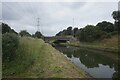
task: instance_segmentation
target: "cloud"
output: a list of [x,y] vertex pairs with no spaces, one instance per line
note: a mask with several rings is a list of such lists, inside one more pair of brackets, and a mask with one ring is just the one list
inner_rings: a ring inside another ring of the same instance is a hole
[[40,20],[40,26],[39,28],[42,33],[46,36],[52,36],[59,32],[59,31],[64,29],[68,27],[73,25],[73,17],[74,19],[74,23],[75,27],[77,27],[81,28],[87,25],[88,24],[92,24],[96,25],[97,23],[102,21],[105,20],[112,22],[114,21],[111,16],[111,13],[118,8],[117,2],[2,2],[2,17],[3,21],[7,23],[14,29],[18,32],[21,30],[26,30],[30,32],[31,34],[36,33],[34,32],[38,30],[37,27],[37,19],[39,16]]
[[29,2],[27,1],[32,2],[118,2],[120,0],[99,0],[101,1],[97,0],[1,0],[1,2]]

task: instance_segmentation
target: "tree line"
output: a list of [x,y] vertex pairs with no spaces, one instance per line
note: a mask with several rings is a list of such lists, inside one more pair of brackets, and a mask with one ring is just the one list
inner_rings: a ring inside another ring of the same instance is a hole
[[91,42],[96,40],[100,40],[106,38],[111,38],[112,35],[118,34],[119,30],[120,20],[120,11],[114,11],[112,14],[113,19],[115,20],[114,24],[110,22],[104,21],[100,22],[95,25],[88,25],[83,28],[78,29],[77,27],[73,29],[72,28],[71,26],[66,29],[64,29],[64,30],[59,32],[59,33],[56,34],[56,36],[72,36],[76,37],[79,41],[86,42]]
[[41,38],[42,36],[41,32],[37,31],[36,30],[35,34],[32,34],[32,35],[28,32],[25,30],[23,30],[18,33],[13,29],[9,28],[11,27],[7,25],[8,24],[2,23],[0,26],[1,28],[2,26],[2,59],[3,63],[12,61],[13,60],[14,60],[17,55],[18,55],[20,54],[16,54],[16,52],[18,48],[19,44],[19,40],[20,36],[23,37],[23,36],[37,38]]
[[14,33],[21,36],[21,37],[25,36],[29,37],[33,37],[36,38],[34,37],[41,38],[43,36],[40,31],[36,31],[34,35],[33,33],[32,35],[26,30],[22,30],[18,33],[13,29],[9,28],[11,27],[9,26],[5,23],[0,24],[2,25],[2,34],[7,33]]

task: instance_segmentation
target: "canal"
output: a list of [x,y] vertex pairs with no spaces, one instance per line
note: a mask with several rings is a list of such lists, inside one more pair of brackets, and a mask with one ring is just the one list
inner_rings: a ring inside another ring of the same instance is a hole
[[82,69],[93,77],[96,78],[112,78],[117,77],[118,73],[118,61],[115,59],[110,58],[110,53],[101,52],[99,51],[91,50],[83,48],[81,48],[70,46],[57,45],[53,47],[55,47],[55,48],[64,54],[64,56],[68,57],[67,58],[81,69]]

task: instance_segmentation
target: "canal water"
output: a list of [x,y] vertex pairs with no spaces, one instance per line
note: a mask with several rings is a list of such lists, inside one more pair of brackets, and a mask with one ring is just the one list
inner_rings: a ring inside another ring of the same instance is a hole
[[[106,53],[98,51],[92,50],[81,48],[70,46],[66,46],[58,45],[53,47],[55,47],[55,48],[61,52],[71,61],[81,69],[82,69],[91,75],[92,77],[97,78],[112,78],[117,77],[118,73],[118,61],[117,61],[113,59],[108,56],[106,56],[110,54],[108,53]],[[107,54],[107,55],[103,55],[106,54]]]

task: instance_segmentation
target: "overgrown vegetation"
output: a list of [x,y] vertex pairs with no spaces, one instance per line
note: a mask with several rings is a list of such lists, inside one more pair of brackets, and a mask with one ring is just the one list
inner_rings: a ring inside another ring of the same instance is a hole
[[43,40],[35,38],[36,39],[25,37],[23,37],[19,39],[19,44],[18,48],[16,52],[16,54],[18,54],[14,60],[10,62],[6,63],[3,64],[3,75],[4,79],[6,77],[25,77],[46,78],[77,78],[81,77],[83,78],[87,77],[83,71],[79,69],[64,57],[64,55],[60,54],[61,53],[48,44],[45,44]]
[[[11,32],[11,28],[6,24],[3,23],[4,25],[2,36],[3,36],[2,41],[2,77],[4,78],[11,77],[9,78],[18,77],[26,77],[49,78],[73,78],[84,77],[82,78],[88,77],[85,73],[85,72],[79,69],[64,57],[65,56],[61,54],[51,46],[49,44],[43,43],[45,42],[41,39],[39,39],[42,35],[41,33],[37,31],[33,37],[31,37],[31,34],[24,30],[19,33],[15,32]],[[34,37],[36,38],[33,38]]]
[[[2,68],[3,72],[3,76],[9,76],[13,75],[11,76],[17,75],[21,73],[25,73],[23,72],[25,71],[33,64],[34,60],[35,57],[34,57],[32,53],[33,49],[34,48],[30,49],[30,47],[33,47],[29,45],[32,44],[33,45],[31,41],[27,42],[29,41],[26,41],[26,39],[29,40],[29,38],[26,38],[22,37],[24,38],[19,38],[19,42],[18,47],[15,52],[16,56],[15,56],[14,60],[10,61],[11,62],[6,61],[8,62],[3,62],[2,67],[3,65],[3,70]],[[9,51],[8,54],[10,53]],[[31,53],[30,51],[31,49]]]
[[[21,37],[30,37],[32,38],[31,34],[25,30],[23,30],[18,33],[12,29],[7,24],[3,23],[0,25],[2,29],[2,61],[3,71],[4,73],[2,74],[7,74],[12,75],[17,74],[24,71],[28,67],[32,64],[34,60],[33,60],[34,58],[32,54],[31,56],[31,52],[27,52],[29,51],[29,48],[26,48],[30,46],[28,45],[33,43],[29,41],[30,42],[26,42],[24,38]],[[37,36],[42,36],[41,35],[41,34],[37,34]],[[33,48],[30,49],[33,51]],[[38,31],[37,33],[39,33]],[[41,37],[37,37],[39,38]],[[32,48],[32,45],[31,46]]]
[[15,53],[17,52],[16,51],[18,47],[19,42],[18,41],[18,36],[16,34],[12,33],[6,33],[2,35],[2,48],[3,54],[2,55],[3,61],[9,61],[13,60],[16,56],[16,55],[20,55]]
[[[27,37],[32,37],[30,33],[25,30],[23,30],[18,33],[12,29],[11,30],[10,26],[6,25],[8,24],[3,23],[0,25],[2,28],[2,54],[3,64],[5,62],[9,62],[13,60],[14,60],[14,57],[15,59],[17,55],[20,55],[16,53],[16,51],[18,48],[19,41],[20,35],[22,37],[26,36]],[[42,34],[41,33],[37,31],[38,32],[36,32],[34,37],[41,38]]]

